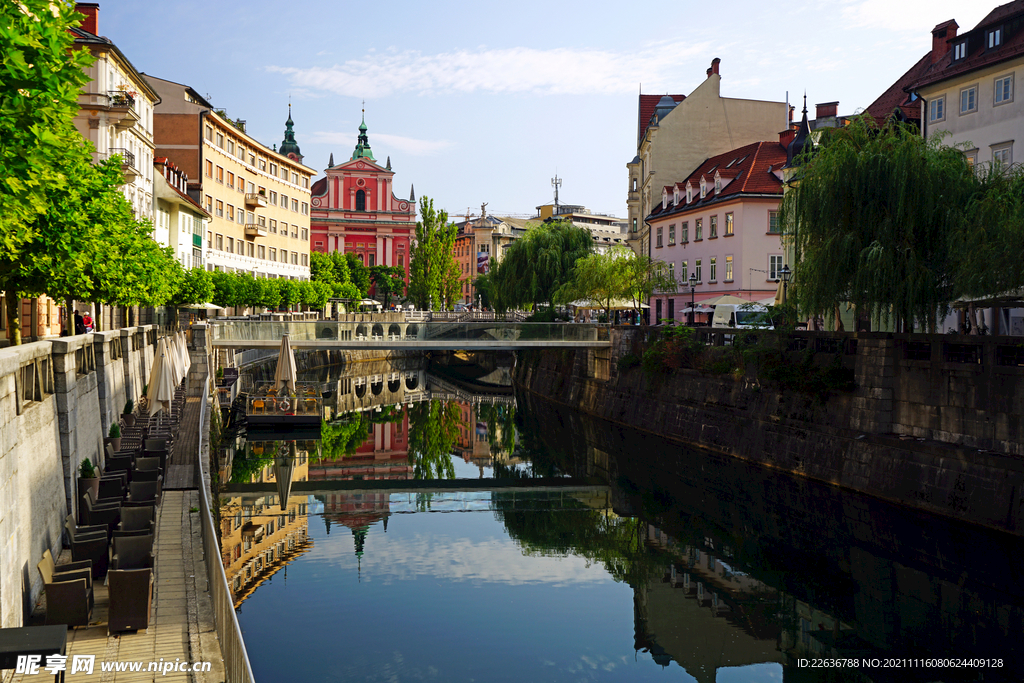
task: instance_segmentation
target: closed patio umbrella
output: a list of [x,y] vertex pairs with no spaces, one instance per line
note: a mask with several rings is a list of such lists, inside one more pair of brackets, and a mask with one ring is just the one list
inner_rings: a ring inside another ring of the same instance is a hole
[[173,372],[168,355],[165,339],[161,339],[158,346],[150,373],[147,394],[150,417],[162,410],[169,411],[174,395]]
[[274,472],[281,510],[286,511],[290,494],[296,461],[296,450],[295,441],[280,444],[275,456],[274,465]]
[[181,359],[174,336],[166,337],[166,350],[170,363],[172,371],[172,382],[175,387],[179,384],[184,375],[184,371],[181,364]]
[[282,387],[286,388],[291,392],[295,392],[295,384],[297,377],[297,368],[294,354],[290,346],[289,337],[286,333],[282,338],[278,361],[275,373],[273,389],[271,389],[275,392],[279,391]]

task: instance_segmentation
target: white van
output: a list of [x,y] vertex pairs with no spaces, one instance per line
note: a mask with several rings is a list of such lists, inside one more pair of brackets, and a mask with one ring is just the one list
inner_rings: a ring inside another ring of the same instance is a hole
[[770,317],[767,307],[759,304],[718,304],[715,309],[712,321],[712,327],[723,328],[756,329],[773,329],[773,322]]

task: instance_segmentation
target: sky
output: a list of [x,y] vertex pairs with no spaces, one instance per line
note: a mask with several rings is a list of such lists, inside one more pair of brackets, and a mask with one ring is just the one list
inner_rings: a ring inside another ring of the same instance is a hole
[[376,3],[265,0],[156,3],[133,0],[100,0],[99,33],[111,39],[140,71],[189,85],[232,117],[247,120],[247,132],[268,146],[281,143],[290,101],[295,133],[307,165],[322,173],[332,152],[336,163],[347,160],[354,149],[363,108],[373,155],[382,163],[391,158],[396,196],[427,196],[456,220],[469,211],[525,217],[553,199],[552,178],[561,178],[559,201],[620,217],[626,216],[627,163],[636,155],[637,94],[690,93],[703,81],[712,58],[721,58],[722,96],[794,102],[799,106],[805,91],[812,117],[815,103],[839,101],[839,114],[853,114],[867,106],[931,48],[930,28],[955,18],[962,32],[974,27],[998,3],[984,0],[792,0],[784,4],[752,1],[627,4],[620,1],[410,2],[404,0]]

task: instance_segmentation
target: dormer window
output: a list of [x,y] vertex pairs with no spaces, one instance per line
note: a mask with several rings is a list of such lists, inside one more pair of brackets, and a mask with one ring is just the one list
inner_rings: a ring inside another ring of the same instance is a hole
[[715,179],[715,193],[716,195],[720,193],[722,187],[722,183],[720,175],[716,174]]
[[662,203],[662,208],[663,210],[668,207],[667,206],[667,191],[663,190]]
[[987,45],[988,49],[993,49],[1000,46],[1002,41],[1002,32],[1001,27],[987,32]]
[[673,200],[673,204],[674,206],[678,205],[679,201],[679,191],[678,186],[674,188]]
[[953,60],[956,61],[960,60],[966,57],[966,51],[967,45],[965,40],[961,42],[956,44],[953,48]]
[[687,204],[691,203],[693,198],[693,190],[692,186],[688,183],[686,189],[686,200]]
[[700,195],[701,199],[706,198],[707,186],[706,181],[702,177],[700,185]]

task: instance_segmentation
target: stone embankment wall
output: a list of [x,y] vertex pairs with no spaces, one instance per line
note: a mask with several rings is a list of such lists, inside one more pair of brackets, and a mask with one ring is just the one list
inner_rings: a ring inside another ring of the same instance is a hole
[[896,335],[881,333],[832,334],[810,333],[794,335],[794,344],[831,349],[854,371],[856,390],[834,393],[826,400],[796,392],[782,392],[752,376],[706,375],[686,368],[650,378],[638,366],[621,372],[616,365],[624,354],[637,352],[644,329],[614,329],[612,350],[520,352],[516,370],[516,383],[536,395],[610,421],[889,500],[1024,535],[1024,352],[1014,338],[971,338],[936,335]]
[[87,457],[101,469],[104,461],[103,441],[111,424],[117,421],[128,397],[137,403],[151,367],[159,331],[153,325],[56,339],[0,349],[0,627],[22,626],[43,587],[36,565],[45,549],[59,554],[64,520],[69,511],[77,512],[77,476],[80,463]]

